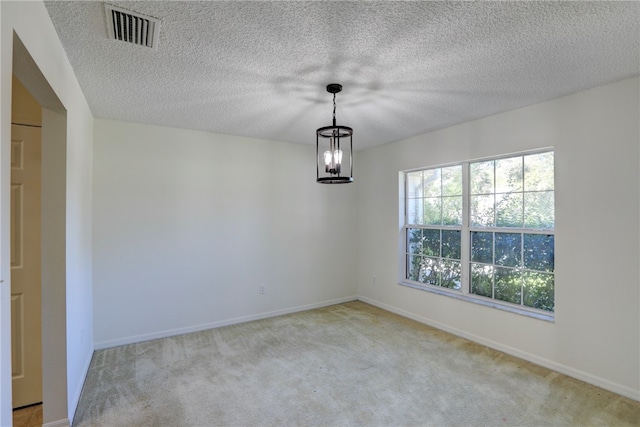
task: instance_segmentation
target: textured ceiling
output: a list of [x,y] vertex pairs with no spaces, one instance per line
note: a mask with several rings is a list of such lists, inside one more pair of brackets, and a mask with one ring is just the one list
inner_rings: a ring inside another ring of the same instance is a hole
[[192,129],[315,145],[315,128],[331,124],[332,99],[324,87],[335,81],[345,87],[337,97],[337,122],[354,128],[354,149],[368,148],[492,114],[535,103],[640,74],[640,2],[225,2],[112,1],[108,3],[162,19],[158,49],[151,49],[108,39],[103,2],[51,1],[45,4],[95,117]]

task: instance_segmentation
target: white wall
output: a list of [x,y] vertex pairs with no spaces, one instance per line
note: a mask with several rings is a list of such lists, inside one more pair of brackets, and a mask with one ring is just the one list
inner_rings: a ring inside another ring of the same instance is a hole
[[[358,292],[365,300],[579,378],[640,401],[640,354],[639,197],[640,193],[639,164],[639,79],[633,78],[548,102],[463,124],[358,153]],[[398,285],[399,205],[398,172],[405,169],[436,165],[550,146],[555,148],[556,176],[556,301],[555,322],[551,323]],[[372,275],[377,276],[376,285],[372,284]]]
[[[355,196],[357,183],[346,185],[323,185],[315,183],[315,147],[221,135],[202,132],[96,119],[94,155],[94,313],[96,346],[100,348],[158,337],[354,298],[356,293],[355,256]],[[258,293],[259,283],[267,284],[264,296]]]
[[[44,401],[44,423],[66,422],[73,417],[85,375],[93,350],[92,322],[91,249],[91,199],[93,119],[43,2],[3,2],[0,6],[0,276],[3,281],[0,292],[0,317],[2,321],[0,335],[0,425],[11,425],[10,297],[9,212],[10,165],[11,78],[14,71],[42,106],[60,114],[66,110],[66,198],[65,202],[66,222],[65,238],[66,280],[65,298],[66,311],[53,313],[43,310],[54,319],[64,319],[50,326],[62,336],[66,335],[66,342],[58,342],[58,347],[48,349],[55,354],[45,365],[61,355],[65,362],[66,384],[59,385],[57,394],[51,397],[57,401]],[[14,35],[18,37],[26,51],[15,59],[33,63],[20,68],[14,62]],[[65,413],[55,413],[59,401],[67,403]],[[43,358],[50,358],[52,354],[44,353]],[[53,118],[56,127],[60,120]]]

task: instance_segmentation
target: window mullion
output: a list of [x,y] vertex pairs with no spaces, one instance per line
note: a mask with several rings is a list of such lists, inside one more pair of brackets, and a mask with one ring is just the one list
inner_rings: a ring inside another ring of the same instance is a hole
[[402,264],[403,264],[402,273],[402,280],[406,280],[408,277],[408,263],[411,255],[409,251],[409,241],[408,237],[409,223],[408,211],[409,197],[408,179],[406,173],[403,174],[404,180],[404,192],[403,196],[404,200],[404,208],[403,233],[402,239],[403,251],[404,254]]
[[[524,237],[525,233],[521,233],[520,244],[521,248],[520,249],[520,253],[521,257],[520,262],[520,272],[521,292],[521,305],[524,305],[524,283],[524,260],[525,256],[524,247]],[[523,201],[523,206],[524,204],[524,199]],[[523,220],[524,222],[524,218],[523,216]]]
[[404,219],[403,224],[406,226],[408,223],[408,202],[409,198],[408,195],[408,183],[407,174],[405,173],[403,174],[404,178],[404,196],[403,194],[404,202]]
[[526,177],[525,178],[524,161],[524,155],[522,158],[521,175],[522,173],[522,221],[521,225],[524,229],[526,223],[525,216],[525,196],[524,198],[526,185],[525,181]]
[[464,295],[470,293],[470,284],[471,280],[470,271],[470,195],[470,168],[469,163],[463,163],[462,168],[462,216],[461,239],[461,279],[462,283],[461,290]]
[[[492,233],[491,231],[492,237],[492,299],[495,299],[495,286],[496,268],[497,270],[495,255],[496,250],[495,249],[496,233],[494,230]],[[495,213],[495,208],[494,211]]]

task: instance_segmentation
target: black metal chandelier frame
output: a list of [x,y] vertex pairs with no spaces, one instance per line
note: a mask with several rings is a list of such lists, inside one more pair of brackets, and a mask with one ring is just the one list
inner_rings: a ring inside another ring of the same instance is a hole
[[[333,120],[332,125],[319,128],[316,131],[317,182],[327,184],[340,184],[353,182],[353,146],[352,141],[353,129],[347,126],[336,125],[336,94],[342,91],[342,85],[334,83],[327,85],[327,92],[333,93]],[[321,152],[320,148],[321,142],[325,145],[327,141],[330,149]],[[344,171],[344,162],[348,157],[348,171]],[[324,169],[324,173],[320,172]]]

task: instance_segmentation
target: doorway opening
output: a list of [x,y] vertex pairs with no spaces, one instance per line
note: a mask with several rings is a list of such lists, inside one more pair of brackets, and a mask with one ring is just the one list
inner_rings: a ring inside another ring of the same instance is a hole
[[[66,110],[18,36],[13,33],[13,77],[23,87],[12,91],[12,106],[30,96],[33,109],[40,109],[41,123],[39,128],[12,113],[12,122],[21,122],[18,132],[38,130],[40,135],[31,138],[39,141],[40,154],[39,177],[33,179],[40,183],[39,195],[33,198],[38,199],[39,205],[25,203],[25,197],[34,194],[19,183],[11,184],[11,255],[11,290],[14,295],[14,267],[26,261],[25,256],[33,252],[24,245],[24,240],[33,228],[38,228],[39,241],[39,260],[35,261],[39,267],[39,309],[34,309],[38,304],[23,297],[14,299],[12,294],[11,317],[18,310],[38,312],[39,318],[33,328],[40,331],[27,336],[24,332],[27,320],[11,329],[12,357],[12,374],[25,371],[28,356],[26,352],[29,341],[40,341],[40,372],[34,381],[40,385],[40,401],[42,405],[42,424],[68,419],[66,293],[66,187],[67,125]],[[21,165],[24,170],[28,136],[21,134],[14,139],[12,123],[12,153],[11,162],[4,160],[3,167]],[[31,404],[34,396],[23,401],[13,385],[13,408]],[[32,220],[29,226],[17,218],[37,214],[38,219]],[[22,346],[14,349],[14,342]],[[16,337],[21,332],[24,338]],[[23,88],[26,94],[20,92]]]
[[42,402],[42,328],[41,265],[41,164],[42,108],[14,75],[12,85],[11,151],[11,191],[10,195],[11,229],[11,285],[12,385],[12,403],[13,409],[36,405]]

